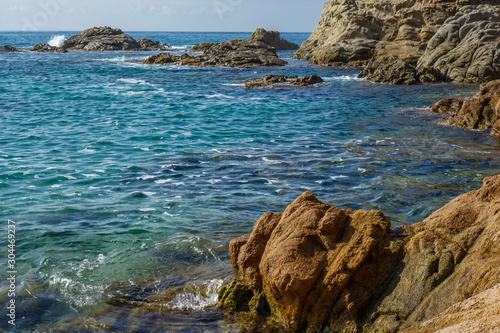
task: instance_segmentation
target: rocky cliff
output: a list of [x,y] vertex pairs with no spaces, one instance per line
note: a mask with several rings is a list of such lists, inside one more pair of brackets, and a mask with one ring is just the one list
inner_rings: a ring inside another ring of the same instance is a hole
[[[309,38],[295,54],[296,58],[309,60],[313,64],[332,66],[366,67],[362,75],[369,80],[396,84],[434,81],[444,79],[466,82],[481,82],[500,75],[500,70],[494,63],[498,61],[496,53],[496,46],[500,40],[500,36],[495,33],[499,3],[492,0],[359,0],[333,0],[325,3],[319,23]],[[459,10],[467,5],[473,6],[457,14]],[[444,50],[453,51],[451,55],[445,56]],[[467,25],[467,29],[460,29],[463,24]],[[447,62],[453,60],[451,67]],[[480,48],[479,54],[473,53]],[[475,64],[469,69],[471,63]],[[467,49],[466,55],[462,54]]]
[[422,222],[396,230],[391,230],[390,223],[380,211],[354,211],[335,207],[319,201],[309,192],[304,193],[281,213],[265,213],[256,224],[251,234],[233,240],[229,246],[233,264],[244,281],[236,282],[223,289],[220,295],[220,305],[224,310],[254,312],[269,319],[265,323],[279,322],[286,330],[300,332],[434,332],[440,330],[448,332],[495,332],[500,322],[500,176],[485,178],[483,187],[456,198]]

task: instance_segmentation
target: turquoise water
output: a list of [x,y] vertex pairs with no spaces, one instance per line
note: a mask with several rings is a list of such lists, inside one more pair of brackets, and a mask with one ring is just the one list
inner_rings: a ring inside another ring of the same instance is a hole
[[[5,235],[0,237],[1,267],[7,267],[7,220],[16,221],[18,331],[46,331],[65,322],[90,322],[102,331],[138,331],[126,327],[146,325],[145,331],[221,331],[231,325],[214,308],[216,289],[233,276],[227,249],[230,239],[250,232],[256,220],[266,211],[281,211],[302,192],[310,190],[321,200],[341,207],[383,210],[395,226],[418,222],[459,194],[480,187],[483,177],[499,173],[499,143],[486,134],[437,125],[439,118],[423,109],[443,97],[458,95],[470,96],[478,86],[445,84],[405,87],[369,83],[356,78],[357,70],[321,68],[291,58],[293,51],[283,51],[278,54],[290,63],[282,68],[244,69],[142,65],[142,60],[155,52],[123,52],[47,54],[23,53],[0,53],[0,221]],[[268,73],[295,75],[319,74],[326,82],[311,88],[245,90],[240,84]],[[131,33],[135,38],[149,37],[174,46],[176,55],[197,43],[250,37],[250,33]],[[0,33],[0,45],[8,44],[24,49],[67,32]],[[134,312],[124,327],[117,324],[132,304],[150,304],[142,298],[146,292],[164,295],[159,308]],[[5,319],[8,274],[2,268],[0,288],[2,307],[0,328],[11,330]],[[309,34],[284,34],[285,38],[300,44]],[[127,302],[109,302],[110,294],[127,295]]]

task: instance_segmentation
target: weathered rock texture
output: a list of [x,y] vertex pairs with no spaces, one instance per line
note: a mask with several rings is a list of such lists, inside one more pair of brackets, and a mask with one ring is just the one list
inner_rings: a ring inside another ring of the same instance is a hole
[[62,53],[67,52],[66,50],[60,47],[57,47],[53,46],[43,43],[39,43],[32,47],[30,51],[35,52],[57,52]]
[[236,40],[231,40],[227,42],[217,43],[203,43],[192,48],[192,52],[203,52],[201,55],[193,56],[184,55],[180,57],[176,57],[165,53],[150,57],[143,62],[146,64],[177,63],[183,65],[206,67],[217,66],[232,67],[251,68],[263,66],[283,66],[288,63],[277,56],[275,48],[263,42],[258,41]]
[[[362,211],[343,210],[321,202],[307,191],[297,199],[282,213],[265,213],[257,223],[251,235],[241,237],[231,242],[230,251],[233,263],[241,275],[257,294],[263,292],[276,309],[282,322],[288,329],[297,330],[308,328],[319,329],[324,326],[333,312],[343,315],[347,321],[360,319],[363,314],[362,308],[370,304],[379,293],[380,287],[395,269],[402,256],[402,241],[396,239],[390,231],[390,223],[380,211]],[[359,295],[359,304],[352,304],[352,295]]]
[[460,9],[458,13],[447,20],[430,41],[425,52],[418,62],[417,71],[423,68],[430,67],[438,69],[441,76],[446,79],[458,82],[483,82],[500,78],[500,5],[489,5],[467,6]]
[[145,60],[142,62],[145,64],[163,64],[174,63],[180,61],[181,59],[180,57],[174,56],[169,53],[158,53],[160,54],[150,56]]
[[[309,38],[296,53],[296,57],[309,60],[313,63],[317,64],[338,66],[343,65],[356,66],[365,65],[371,58],[375,50],[388,45],[391,49],[389,55],[414,58],[419,56],[423,51],[420,46],[425,45],[445,20],[459,9],[464,1],[434,0],[369,0],[365,1],[353,0],[334,0],[326,3],[318,25]],[[407,48],[407,52],[398,52],[399,47]]]
[[4,46],[0,46],[0,52],[14,52],[18,50],[16,48],[9,45],[2,45]]
[[448,113],[451,114],[440,123],[442,124],[456,126],[469,129],[486,130],[491,128],[491,135],[500,139],[500,80],[496,80],[490,82],[483,86],[479,92],[473,98],[466,100],[459,98],[448,98],[438,102],[430,106],[431,111],[441,113]]
[[124,50],[136,50],[141,49],[141,45],[129,35],[123,33],[122,30],[108,27],[94,27],[84,30],[80,35],[74,35],[65,40],[63,47],[65,49],[79,49],[87,51],[101,51]]
[[294,76],[278,75],[268,74],[257,80],[252,80],[244,83],[244,87],[247,88],[273,87],[302,87],[312,85],[323,82],[322,78],[316,75],[311,75],[302,77]]
[[286,328],[294,331],[359,332],[435,332],[494,332],[500,319],[500,183],[500,176],[485,178],[483,187],[456,198],[422,222],[407,227],[399,233],[390,230],[390,223],[380,211],[355,211],[337,208],[321,202],[307,191],[286,208],[285,213],[266,213],[256,224],[252,234],[233,240],[230,245],[232,262],[255,295],[265,294],[270,306]]
[[[403,84],[410,84],[418,82],[434,82],[443,78],[457,81],[480,82],[496,77],[498,60],[495,49],[498,43],[497,24],[498,1],[457,0],[333,0],[326,3],[318,25],[309,38],[295,54],[295,58],[306,59],[315,64],[334,66],[366,67],[361,75],[370,81]],[[443,50],[452,51],[451,55],[445,56]],[[464,9],[457,13],[464,5],[475,5]],[[492,6],[478,6],[478,4],[491,4]],[[443,63],[452,59],[452,65]],[[429,50],[425,51],[429,42]],[[443,25],[449,17],[449,22]]]
[[252,41],[260,41],[265,43],[273,47],[277,50],[296,50],[300,47],[296,44],[288,41],[280,37],[280,33],[277,31],[267,31],[262,28],[258,28],[251,36],[249,40]]

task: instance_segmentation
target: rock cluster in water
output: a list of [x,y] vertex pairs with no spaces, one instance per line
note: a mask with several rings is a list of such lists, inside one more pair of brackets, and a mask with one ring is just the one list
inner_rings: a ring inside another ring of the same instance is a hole
[[288,63],[278,57],[274,48],[262,42],[241,40],[229,40],[231,41],[220,43],[204,43],[193,47],[192,51],[199,52],[204,52],[200,55],[192,56],[186,54],[182,56],[173,56],[168,53],[162,53],[147,58],[143,63],[148,64],[154,64],[177,63],[183,65],[204,67],[217,66],[232,67],[251,68],[263,66],[283,66]]
[[497,32],[500,24],[500,10],[498,1],[490,0],[481,1],[473,0],[424,0],[408,1],[374,0],[361,1],[351,0],[333,0],[326,3],[318,25],[309,38],[294,55],[297,58],[310,60],[314,64],[333,66],[349,66],[353,67],[366,66],[362,74],[367,80],[395,84],[413,84],[419,82],[434,82],[440,80],[449,80],[461,82],[483,82],[500,77],[497,46],[500,41],[500,36]]
[[301,77],[295,76],[278,75],[268,74],[257,80],[252,80],[244,83],[244,88],[252,88],[267,87],[271,86],[276,87],[300,87],[312,85],[323,82],[323,79],[317,75],[312,75]]
[[119,29],[108,27],[95,27],[84,30],[80,35],[74,35],[65,40],[63,45],[60,47],[56,47],[43,43],[37,44],[30,50],[36,52],[65,52],[69,50],[100,51],[114,51],[118,50],[139,51],[147,51],[167,48],[170,46],[145,38],[141,38],[137,40],[126,34]]
[[495,80],[484,85],[478,93],[472,99],[452,98],[448,98],[440,101],[430,106],[431,111],[439,113],[445,113],[450,115],[440,122],[445,125],[450,125],[470,129],[484,130],[491,129],[491,135],[500,139],[500,80]]
[[391,231],[390,223],[382,212],[342,209],[323,203],[306,191],[281,213],[266,213],[259,219],[251,233],[231,241],[230,248],[232,263],[243,279],[235,281],[221,290],[219,306],[226,311],[252,313],[259,318],[267,318],[266,323],[279,322],[286,330],[302,332],[434,332],[440,330],[467,332],[492,332],[500,326],[500,188],[500,176],[485,178],[483,187],[456,198],[422,222]]
[[296,45],[287,41],[280,37],[278,32],[274,31],[266,31],[263,29],[257,29],[248,40],[235,39],[220,43],[203,43],[192,47],[191,52],[202,52],[202,54],[197,56],[185,55],[179,57],[164,53],[150,57],[143,62],[146,64],[154,64],[177,63],[183,65],[205,67],[218,66],[229,67],[252,68],[264,66],[283,66],[288,63],[277,56],[276,49],[280,50],[294,48]]

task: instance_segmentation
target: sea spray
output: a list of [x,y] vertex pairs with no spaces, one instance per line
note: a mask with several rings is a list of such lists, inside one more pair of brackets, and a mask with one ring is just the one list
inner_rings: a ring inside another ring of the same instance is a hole
[[50,46],[57,47],[62,47],[64,43],[65,39],[65,35],[55,35],[54,37],[53,35],[48,43]]

